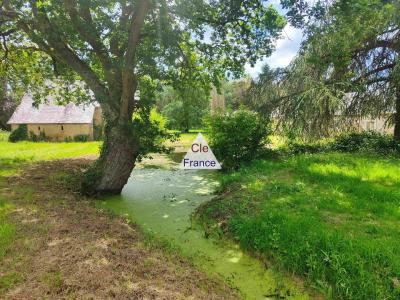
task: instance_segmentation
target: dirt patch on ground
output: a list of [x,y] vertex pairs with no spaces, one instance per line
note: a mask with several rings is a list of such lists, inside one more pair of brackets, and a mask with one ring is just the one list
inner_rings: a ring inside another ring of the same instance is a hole
[[94,207],[92,200],[79,196],[75,188],[76,180],[87,166],[90,160],[86,159],[74,159],[41,163],[28,166],[19,174],[8,178],[0,188],[0,194],[14,205],[10,218],[17,228],[16,237],[4,260],[0,262],[0,278],[12,278],[12,284],[6,287],[0,288],[0,298],[21,299],[53,298],[62,299],[107,299],[111,298],[122,299],[232,299],[237,298],[231,289],[219,282],[211,280],[184,261],[176,254],[166,253],[156,247],[148,247],[142,235],[134,226],[128,225],[120,218],[112,217]]

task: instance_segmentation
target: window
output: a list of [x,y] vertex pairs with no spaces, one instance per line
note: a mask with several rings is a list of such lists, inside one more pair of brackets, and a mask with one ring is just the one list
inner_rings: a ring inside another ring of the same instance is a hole
[[38,126],[38,130],[40,131],[40,126]]
[[65,127],[61,126],[61,130],[64,130],[64,128]]

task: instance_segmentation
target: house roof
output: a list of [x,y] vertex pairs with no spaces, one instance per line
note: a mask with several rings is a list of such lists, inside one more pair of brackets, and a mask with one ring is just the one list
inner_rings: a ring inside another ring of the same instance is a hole
[[25,94],[22,99],[20,104],[16,109],[7,124],[67,124],[65,123],[83,124],[92,123],[95,108],[99,104],[77,105],[70,103],[64,106],[56,104],[54,100],[49,96],[46,103],[39,104],[37,108],[33,106],[33,99],[31,94]]

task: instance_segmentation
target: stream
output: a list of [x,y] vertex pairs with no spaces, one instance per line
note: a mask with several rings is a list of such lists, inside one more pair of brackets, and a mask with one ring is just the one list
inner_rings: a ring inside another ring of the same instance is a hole
[[214,241],[205,237],[204,232],[198,229],[191,229],[190,216],[197,206],[206,201],[212,199],[217,183],[214,179],[214,171],[149,169],[134,169],[128,182],[124,188],[120,197],[115,197],[101,202],[100,206],[131,219],[145,231],[149,231],[156,237],[167,240],[174,246],[178,248],[183,256],[188,258],[197,267],[210,276],[219,278],[236,288],[245,299],[308,299],[310,298],[289,280],[271,268],[267,268],[259,261],[243,253],[238,246],[232,243]]

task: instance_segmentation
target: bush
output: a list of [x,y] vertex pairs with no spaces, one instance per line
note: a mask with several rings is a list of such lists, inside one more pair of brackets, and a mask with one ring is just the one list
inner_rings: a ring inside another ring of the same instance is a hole
[[46,136],[44,131],[40,131],[38,136],[34,132],[30,131],[29,134],[29,140],[34,141],[32,142],[47,141],[51,139],[47,137]]
[[296,154],[313,153],[317,153],[326,151],[327,149],[328,148],[326,144],[318,143],[320,142],[312,143],[306,143],[290,142],[287,146],[287,150],[289,154],[298,155]]
[[258,114],[244,109],[240,109],[234,112],[224,113],[220,113],[210,117],[208,122],[210,142],[211,147],[218,160],[221,162],[224,169],[237,169],[241,163],[252,160],[260,155],[268,141],[267,136],[269,132],[269,122],[265,119],[261,118]]
[[28,134],[27,125],[25,124],[20,124],[16,130],[12,131],[12,132],[9,137],[9,142],[16,142],[26,140],[28,139]]
[[355,152],[359,151],[368,152],[372,152],[380,154],[386,154],[396,152],[400,153],[400,145],[398,142],[394,141],[392,136],[386,135],[371,131],[364,131],[366,132],[356,133],[344,134],[337,137],[329,146],[330,150],[344,152]]
[[93,127],[93,138],[95,141],[99,141],[103,139],[103,126],[102,124],[98,125],[94,124]]
[[332,151],[353,153],[354,152],[361,152],[386,155],[391,154],[400,154],[400,143],[394,141],[392,136],[370,131],[360,132],[346,133],[338,136],[329,142],[322,142],[304,143],[292,142],[288,144],[286,149],[282,150],[290,154],[294,155],[298,154],[327,152]]
[[169,140],[174,142],[177,138],[177,134],[169,132],[166,128],[166,121],[164,117],[160,114],[154,108],[150,110],[140,109],[133,114],[132,123],[133,129],[138,135],[140,147],[139,150],[138,162],[139,161],[146,157],[150,157],[151,159],[150,153],[170,153],[173,149],[165,145],[165,141]]
[[79,135],[75,135],[73,138],[74,141],[77,142],[87,142],[89,138],[89,136],[88,135],[80,134]]

